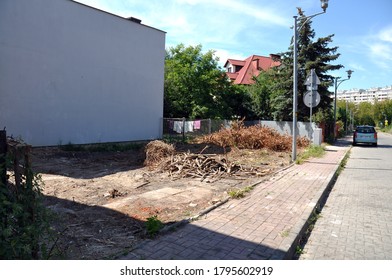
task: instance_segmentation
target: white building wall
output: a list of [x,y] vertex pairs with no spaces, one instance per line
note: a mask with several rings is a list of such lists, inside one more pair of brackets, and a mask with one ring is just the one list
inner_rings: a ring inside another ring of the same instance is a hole
[[375,100],[382,101],[392,99],[392,86],[387,86],[389,87],[380,88],[382,87],[376,88],[371,88],[366,90],[362,89],[354,89],[341,91],[337,92],[337,99],[355,103],[358,104],[362,102],[370,102],[374,104]]
[[162,137],[161,119],[163,115],[163,96],[165,41],[165,32],[67,0],[0,0],[0,128],[6,127],[8,135],[19,136],[28,143],[35,146],[66,144],[70,142],[75,144],[126,141],[155,139]]

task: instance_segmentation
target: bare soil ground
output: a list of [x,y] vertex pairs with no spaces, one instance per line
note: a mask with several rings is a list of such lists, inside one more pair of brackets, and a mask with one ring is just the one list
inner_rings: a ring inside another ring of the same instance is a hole
[[227,198],[229,189],[245,187],[267,178],[269,174],[288,165],[290,159],[289,152],[274,152],[267,150],[243,150],[233,149],[225,152],[222,148],[193,144],[176,145],[176,151],[209,154],[237,163],[264,169],[266,174],[264,177],[238,174],[224,177],[217,180],[202,180],[198,178],[173,178],[168,173],[152,169],[143,165],[145,158],[144,147],[130,151],[120,152],[107,152],[65,151],[56,147],[34,148],[32,152],[33,170],[41,175],[44,184],[42,191],[45,196],[45,204],[56,214],[51,224],[58,234],[53,258],[79,259],[99,259],[112,258],[129,251],[142,240],[148,238],[145,223],[148,218],[155,216],[166,225],[196,216],[204,210]]

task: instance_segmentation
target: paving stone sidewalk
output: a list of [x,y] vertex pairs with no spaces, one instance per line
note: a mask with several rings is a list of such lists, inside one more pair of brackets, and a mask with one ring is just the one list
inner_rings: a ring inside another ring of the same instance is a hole
[[319,204],[323,197],[328,191],[340,163],[349,149],[349,141],[337,141],[337,145],[327,147],[327,153],[323,158],[310,160],[300,165],[296,164],[276,174],[272,178],[257,185],[252,192],[244,198],[231,200],[202,216],[198,219],[154,239],[143,242],[135,249],[119,259],[168,260],[248,260],[289,259],[293,257],[299,239],[306,229],[308,219]]
[[364,146],[354,147],[351,151],[350,157],[344,169],[339,176],[316,223],[300,257],[301,260],[392,260],[392,192],[391,183],[392,175],[391,152],[390,139],[387,143],[385,138],[392,139],[392,137],[379,133],[379,144],[378,148]]

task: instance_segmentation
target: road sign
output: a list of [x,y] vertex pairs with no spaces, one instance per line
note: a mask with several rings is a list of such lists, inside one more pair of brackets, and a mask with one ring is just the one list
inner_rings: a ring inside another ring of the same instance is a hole
[[303,100],[304,104],[308,107],[314,107],[318,106],[321,100],[320,94],[316,91],[309,91],[304,95]]
[[[317,92],[318,86],[321,83],[314,69],[311,69],[311,73],[310,74],[307,78],[305,82],[305,84],[307,87],[308,92],[303,97],[305,105],[310,108],[310,116],[309,114],[310,123],[312,123],[312,108],[317,106],[320,102],[320,94]],[[313,132],[311,134],[311,141]]]
[[303,100],[306,106],[312,108],[312,107],[316,107],[320,102],[320,94],[317,92],[318,86],[321,83],[314,69],[311,69],[311,72],[304,83],[307,87],[308,92],[304,95]]
[[307,90],[311,91],[312,90],[316,90],[318,89],[318,85],[321,84],[321,83],[314,69],[311,69],[311,73],[307,78],[305,82],[306,87],[307,85]]

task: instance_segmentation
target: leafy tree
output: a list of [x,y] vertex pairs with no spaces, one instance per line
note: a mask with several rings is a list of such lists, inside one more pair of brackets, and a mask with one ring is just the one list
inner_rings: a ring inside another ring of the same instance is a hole
[[369,102],[362,102],[358,104],[358,110],[356,115],[357,123],[357,124],[368,125],[375,125],[375,123],[373,117],[373,105]]
[[225,119],[240,119],[244,118],[249,120],[254,118],[254,114],[252,110],[252,99],[248,91],[247,86],[231,84],[231,87],[227,89],[223,96],[223,103],[222,108],[225,108],[223,112],[221,113],[221,117]]
[[258,76],[253,78],[255,83],[247,87],[248,94],[251,101],[250,106],[250,111],[248,116],[249,118],[270,120],[272,118],[271,103],[271,94],[273,90],[274,81],[272,71],[268,70],[269,71],[262,71]]
[[231,83],[227,78],[224,71],[218,65],[218,59],[215,55],[214,51],[209,51],[202,53],[202,45],[185,47],[182,43],[177,46],[171,48],[167,51],[165,63],[164,113],[165,117],[209,118],[230,118],[230,115],[240,113],[243,108],[240,106],[236,108],[235,106],[246,101],[242,91],[238,87],[233,87]]
[[[321,98],[320,104],[312,110],[315,114],[319,110],[330,110],[332,107],[332,100],[329,96],[328,88],[332,83],[333,77],[327,74],[328,71],[337,70],[343,67],[342,65],[334,65],[330,63],[337,59],[340,55],[337,51],[338,47],[327,47],[332,41],[334,35],[330,35],[326,37],[319,38],[314,42],[315,33],[311,26],[311,21],[306,21],[305,15],[301,14],[299,18],[299,22],[298,26],[302,26],[298,36],[298,120],[307,120],[309,116],[309,109],[302,101],[307,90],[304,84],[307,77],[310,73],[310,69],[315,69],[316,73],[320,79],[321,83],[318,88]],[[287,52],[281,54],[282,62],[282,66],[275,70],[275,77],[276,81],[273,94],[271,98],[271,104],[273,111],[272,115],[275,119],[282,120],[292,120],[293,88],[292,84],[293,76],[293,47],[291,46]]]
[[373,105],[373,116],[374,122],[378,125],[384,126],[385,122],[385,120],[388,120],[388,123],[391,124],[392,116],[392,100],[377,101],[377,99]]

